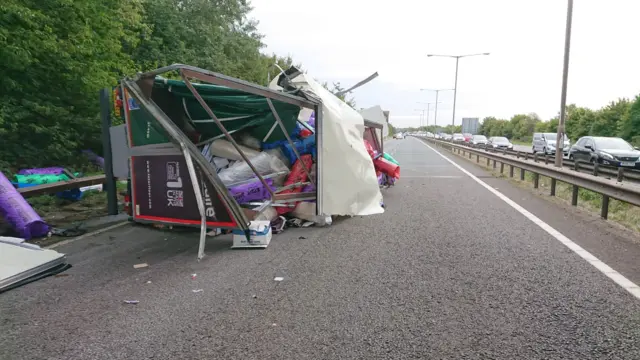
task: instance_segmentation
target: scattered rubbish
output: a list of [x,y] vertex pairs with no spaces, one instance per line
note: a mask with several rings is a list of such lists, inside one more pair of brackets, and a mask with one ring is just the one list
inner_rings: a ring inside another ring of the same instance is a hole
[[194,280],[196,279],[197,275],[198,274],[194,273],[192,274],[191,275],[191,279]]
[[191,291],[194,293],[198,293],[203,291],[203,289],[196,289]]
[[150,284],[152,283],[152,281],[148,281],[145,283]]
[[299,236],[298,238],[299,240],[306,239],[307,239],[307,238],[303,236]]
[[253,299],[257,298],[257,295],[253,294],[255,295],[252,295],[252,298],[255,298]]
[[274,281],[278,281],[279,282],[284,280],[284,278],[282,277],[276,277],[275,276]]
[[276,323],[272,323],[272,327],[273,325],[274,327],[278,325]]
[[61,274],[57,274],[53,276],[55,277],[65,277],[69,276],[69,274],[63,273]]
[[76,237],[85,234],[88,230],[80,227],[84,224],[81,223],[73,227],[67,228],[51,228],[49,232],[53,235],[64,237]]
[[135,270],[136,269],[148,267],[148,264],[146,263],[142,263],[138,264],[134,264],[133,266]]
[[139,301],[137,300],[124,300],[124,303],[129,304],[134,304],[134,305],[139,303]]

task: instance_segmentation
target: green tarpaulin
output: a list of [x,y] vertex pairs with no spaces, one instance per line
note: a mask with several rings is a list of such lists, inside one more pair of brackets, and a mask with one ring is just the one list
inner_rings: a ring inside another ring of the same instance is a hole
[[[237,130],[246,127],[246,132],[262,141],[267,136],[266,142],[271,142],[287,139],[278,125],[267,137],[275,122],[275,117],[271,111],[266,98],[241,91],[221,86],[192,83],[210,108],[228,131]],[[156,78],[152,94],[152,98],[160,108],[185,130],[191,127],[201,135],[201,140],[211,138],[222,134],[222,132],[196,99],[183,81]],[[134,146],[168,142],[168,138],[160,127],[144,109],[135,110],[130,112]],[[274,106],[289,133],[293,132],[297,126],[296,122],[300,111],[299,106],[272,100]]]

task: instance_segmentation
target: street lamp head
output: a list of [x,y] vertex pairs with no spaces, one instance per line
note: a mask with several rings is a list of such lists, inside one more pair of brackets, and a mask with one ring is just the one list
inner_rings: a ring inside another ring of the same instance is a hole
[[484,55],[490,55],[490,53],[488,52],[484,53],[482,54]]

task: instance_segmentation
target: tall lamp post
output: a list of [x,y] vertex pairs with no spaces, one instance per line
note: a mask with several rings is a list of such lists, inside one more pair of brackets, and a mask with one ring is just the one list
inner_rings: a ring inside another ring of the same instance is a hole
[[[437,114],[437,106],[438,102],[431,102],[427,103],[423,102],[420,104],[424,104],[427,105],[427,110],[426,115],[427,113],[426,120],[426,126],[429,126],[429,120],[430,110],[430,106],[434,104],[436,105],[436,116]],[[435,122],[434,120],[434,124],[435,126]],[[437,122],[437,119],[436,120]]]
[[434,91],[436,92],[435,107],[435,111],[434,118],[435,116],[434,125],[437,124],[437,111],[438,107],[437,104],[439,103],[438,100],[438,96],[440,91],[450,91],[455,89],[419,89],[422,91]]
[[555,164],[556,167],[562,167],[564,143],[565,126],[566,116],[566,101],[568,77],[571,33],[572,22],[573,0],[568,0],[567,14],[565,36],[564,58],[563,69],[563,76],[561,96],[560,114],[560,118],[557,130]]
[[452,123],[452,127],[456,126],[455,125],[455,113],[456,109],[457,89],[457,85],[459,62],[460,58],[466,57],[477,56],[483,56],[490,55],[490,53],[481,53],[461,55],[445,55],[431,54],[427,54],[427,57],[441,57],[456,58],[456,67],[455,76],[454,91],[453,110]]
[[426,110],[424,109],[414,109],[414,111],[416,111],[420,112],[419,124],[419,128],[420,126],[421,128],[424,117],[424,115]]

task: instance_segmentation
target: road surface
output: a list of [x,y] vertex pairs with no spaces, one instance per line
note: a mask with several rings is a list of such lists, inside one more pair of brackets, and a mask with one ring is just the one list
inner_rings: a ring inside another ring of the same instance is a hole
[[[0,295],[0,359],[549,359],[640,359],[640,300],[543,229],[543,224],[572,240],[620,273],[618,278],[640,282],[640,247],[636,236],[592,216],[542,198],[503,179],[495,179],[471,163],[447,153],[453,164],[416,139],[393,140],[386,147],[402,165],[402,177],[397,186],[384,191],[387,212],[381,215],[343,219],[326,228],[291,229],[275,237],[267,250],[229,251],[230,240],[210,239],[206,258],[197,263],[197,233],[168,232],[129,225],[110,232],[59,246],[74,265],[66,277],[51,277]],[[540,220],[535,223],[507,202],[517,202]],[[139,305],[124,305],[123,300],[140,300]],[[135,270],[132,265],[145,262],[150,266]]]

